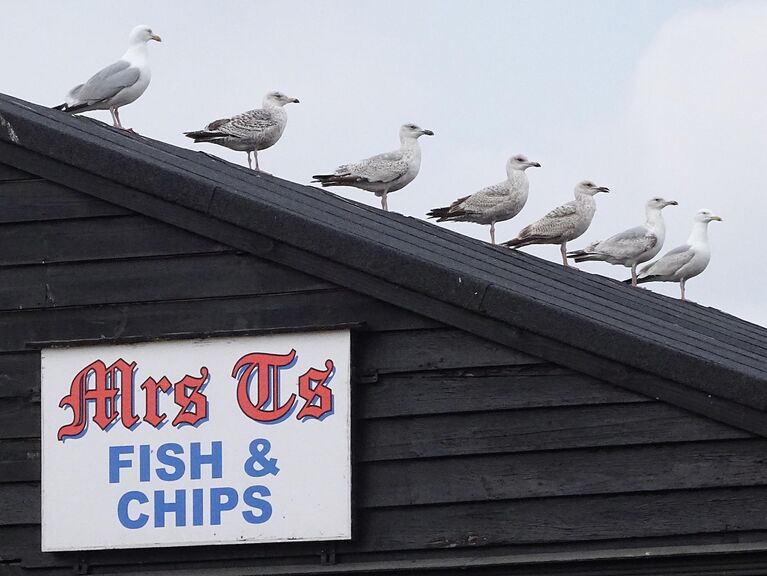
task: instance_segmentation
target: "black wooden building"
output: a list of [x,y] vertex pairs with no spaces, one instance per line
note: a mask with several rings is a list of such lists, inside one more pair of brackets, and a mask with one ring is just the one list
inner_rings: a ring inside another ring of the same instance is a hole
[[[767,330],[700,304],[685,303],[475,240],[425,222],[352,202],[324,191],[256,173],[207,155],[117,131],[89,119],[74,117],[0,95],[0,572],[11,574],[435,574],[767,574]],[[352,327],[353,537],[351,541],[45,553],[40,550],[40,348],[55,343],[117,342]]]

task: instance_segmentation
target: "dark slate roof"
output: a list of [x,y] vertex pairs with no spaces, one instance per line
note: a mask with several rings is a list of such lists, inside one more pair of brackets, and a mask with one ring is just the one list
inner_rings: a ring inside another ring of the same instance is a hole
[[[200,152],[192,151],[140,136],[131,136],[93,120],[68,115],[0,94],[0,114],[13,128],[19,140],[13,144],[0,119],[0,162],[4,162],[268,258],[288,260],[284,263],[507,345],[556,361],[561,352],[562,363],[582,367],[596,362],[607,380],[689,407],[708,404],[708,395],[725,400],[732,415],[722,419],[736,424],[740,417],[757,417],[752,431],[767,433],[767,422],[759,411],[767,411],[767,329],[707,307],[634,288],[608,278],[579,271],[520,252],[490,245],[416,218],[407,217],[350,201],[324,190],[257,173]],[[683,398],[697,394],[696,403],[685,402]],[[680,385],[671,392],[665,386],[669,383]]]

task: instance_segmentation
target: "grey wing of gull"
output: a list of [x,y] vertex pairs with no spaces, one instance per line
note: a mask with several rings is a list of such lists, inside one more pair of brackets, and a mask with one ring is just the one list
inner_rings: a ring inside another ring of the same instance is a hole
[[341,166],[336,171],[337,174],[348,175],[372,182],[379,182],[383,183],[390,182],[404,175],[408,169],[408,164],[400,150],[395,152],[383,153],[355,163]]
[[657,244],[657,236],[649,232],[645,226],[638,226],[614,235],[606,240],[595,243],[588,247],[587,251],[595,251],[619,259],[632,257],[643,253],[650,249]]
[[237,138],[245,138],[250,136],[254,133],[262,132],[278,124],[278,118],[268,110],[258,109],[234,116],[226,122],[215,126],[219,121],[209,124],[208,129],[215,130]]
[[70,91],[70,98],[75,99],[80,103],[92,104],[110,99],[125,88],[134,85],[141,75],[139,69],[130,65],[127,61],[120,60],[101,70],[86,82]]
[[689,245],[682,245],[668,252],[658,260],[642,268],[640,274],[644,276],[649,276],[672,277],[685,265],[694,257],[694,249]]

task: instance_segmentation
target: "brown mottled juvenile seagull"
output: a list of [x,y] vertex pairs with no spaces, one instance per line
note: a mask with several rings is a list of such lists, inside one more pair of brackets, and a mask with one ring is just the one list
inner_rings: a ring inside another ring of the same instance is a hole
[[183,133],[188,137],[194,139],[195,143],[207,142],[226,147],[234,150],[247,152],[249,168],[253,168],[250,155],[252,151],[255,159],[255,170],[260,171],[257,152],[271,147],[279,140],[283,133],[287,122],[287,116],[283,107],[289,103],[298,103],[299,99],[290,97],[278,91],[270,92],[263,98],[263,109],[255,109],[229,118],[225,118],[213,121],[202,130]]
[[376,196],[380,197],[383,210],[388,210],[387,194],[399,190],[415,179],[420,169],[421,154],[418,138],[424,135],[433,136],[433,132],[411,123],[401,126],[399,134],[401,146],[399,150],[381,154],[353,163],[341,165],[331,174],[318,174],[313,176],[313,182],[319,182],[323,187],[334,186],[350,186],[373,192]]
[[507,179],[503,182],[486,187],[471,195],[460,198],[447,207],[433,209],[426,215],[430,218],[437,218],[438,222],[448,221],[465,222],[471,222],[490,225],[491,244],[495,244],[495,224],[513,218],[521,211],[527,200],[529,188],[529,182],[524,170],[530,167],[540,167],[540,163],[529,161],[524,155],[515,155],[508,160],[506,165]]
[[539,220],[522,229],[517,237],[501,244],[508,247],[517,248],[533,244],[559,244],[564,267],[568,267],[566,243],[582,235],[589,227],[596,210],[596,203],[593,196],[600,192],[609,192],[609,188],[596,186],[592,181],[582,181],[574,189],[575,200],[571,201],[552,210]]

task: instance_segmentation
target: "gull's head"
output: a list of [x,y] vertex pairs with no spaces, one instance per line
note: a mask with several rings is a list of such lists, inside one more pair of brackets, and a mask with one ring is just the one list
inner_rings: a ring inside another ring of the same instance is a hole
[[265,105],[270,104],[274,106],[283,106],[289,103],[299,103],[299,100],[296,98],[290,97],[281,92],[277,91],[273,91],[266,94],[264,98],[263,104]]
[[580,182],[575,188],[575,194],[583,194],[593,196],[601,192],[608,193],[610,192],[609,188],[602,186],[596,186],[592,181],[587,180]]
[[285,104],[298,104],[298,98],[293,98],[292,96],[288,96],[277,90],[273,92],[269,92],[264,98],[264,106],[270,104],[273,106],[285,106]]
[[507,169],[512,170],[521,170],[523,171],[530,167],[541,167],[540,163],[528,160],[528,158],[521,154],[517,154],[509,159],[507,163]]
[[678,202],[673,200],[667,200],[663,198],[659,197],[654,197],[649,200],[646,204],[647,209],[661,210],[667,206],[674,205],[674,206],[678,205]]
[[152,29],[146,25],[137,25],[131,32],[129,36],[129,42],[131,45],[140,44],[145,44],[151,40],[161,42],[161,37],[153,33]]
[[400,139],[416,139],[423,135],[427,135],[431,136],[435,134],[431,130],[423,129],[413,123],[409,123],[401,126],[400,131]]
[[708,223],[712,221],[722,221],[721,217],[714,214],[708,209],[701,209],[696,213],[694,217],[694,221],[697,222]]

